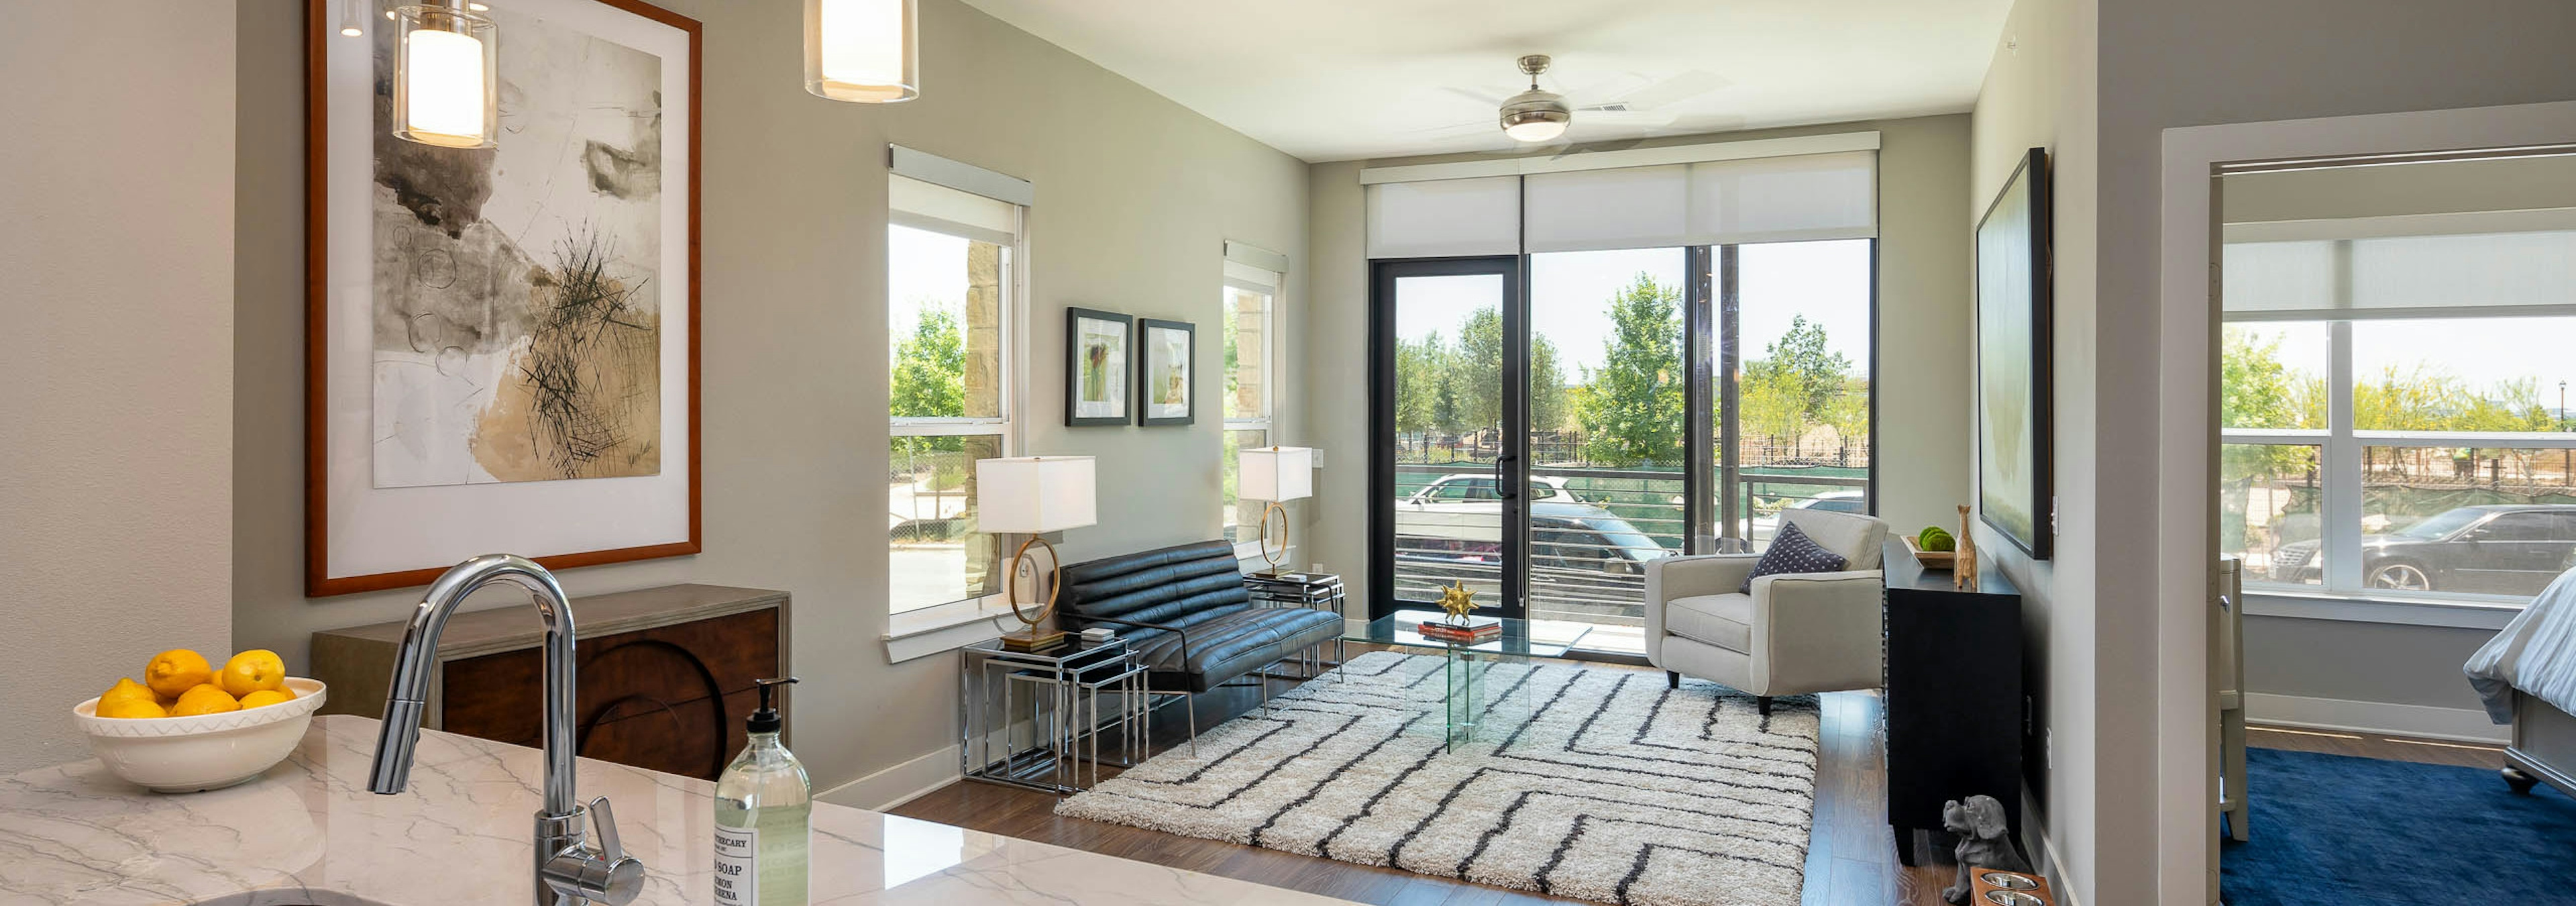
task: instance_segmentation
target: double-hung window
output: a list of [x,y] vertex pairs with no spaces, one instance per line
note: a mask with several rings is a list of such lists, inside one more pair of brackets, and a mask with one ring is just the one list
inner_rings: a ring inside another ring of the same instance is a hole
[[2355,597],[2527,599],[2576,562],[2576,438],[2566,396],[2576,370],[2576,218],[2563,211],[2422,215],[2229,224],[2224,252],[2220,500],[2222,555],[2244,558],[2248,583]]
[[1237,451],[1273,444],[1273,417],[1278,402],[1276,361],[1280,351],[1277,318],[1284,259],[1272,253],[1229,241],[1225,264],[1221,314],[1225,352],[1223,494],[1226,535],[1239,545],[1257,545],[1264,502],[1239,499]]
[[891,612],[902,613],[984,598],[1001,590],[998,542],[975,527],[975,460],[1014,454],[1021,368],[1023,209],[1019,204],[904,175],[890,175],[889,182],[887,337],[889,348],[889,598]]

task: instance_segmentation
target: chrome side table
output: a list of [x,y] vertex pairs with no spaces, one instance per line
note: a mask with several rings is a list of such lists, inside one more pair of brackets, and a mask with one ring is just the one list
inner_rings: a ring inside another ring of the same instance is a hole
[[[1342,579],[1338,574],[1306,573],[1282,571],[1248,573],[1242,579],[1254,606],[1264,607],[1296,607],[1320,609],[1340,615],[1347,597]],[[1319,647],[1297,654],[1305,673],[1301,676],[1278,678],[1308,680],[1318,677],[1327,669],[1338,668],[1345,658],[1344,639],[1338,635],[1333,641],[1334,651],[1329,661],[1323,658]]]
[[[1122,638],[1091,643],[1073,635],[1063,647],[1041,652],[1010,652],[996,639],[960,648],[960,772],[963,777],[1064,795],[1086,789],[1083,762],[1090,762],[1090,783],[1097,783],[1102,764],[1126,768],[1142,760],[1150,746],[1150,719],[1145,684],[1146,670]],[[1101,751],[1104,737],[1116,737],[1118,760],[1104,760]]]

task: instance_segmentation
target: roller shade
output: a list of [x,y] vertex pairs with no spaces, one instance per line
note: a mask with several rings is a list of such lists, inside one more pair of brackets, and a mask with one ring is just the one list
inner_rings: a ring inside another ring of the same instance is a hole
[[995,244],[1008,245],[1015,243],[1020,208],[1007,202],[898,175],[889,175],[889,221],[896,224]]
[[1520,177],[1503,176],[1373,185],[1368,187],[1366,216],[1368,254],[1371,259],[1516,254],[1519,248],[1520,210]]
[[2400,236],[2229,243],[2223,254],[2223,300],[2230,316],[2367,318],[2372,317],[2439,317],[2456,310],[2543,309],[2554,314],[2576,305],[2576,230],[2464,235]]
[[1462,256],[1861,238],[1877,236],[1875,150],[1847,151],[1663,163],[1607,168],[1538,170],[1526,164],[1521,174],[1413,181],[1384,181],[1368,185],[1368,245],[1371,258]]

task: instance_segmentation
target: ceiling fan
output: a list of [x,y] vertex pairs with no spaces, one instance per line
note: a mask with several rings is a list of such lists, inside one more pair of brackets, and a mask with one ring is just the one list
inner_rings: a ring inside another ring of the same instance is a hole
[[[1587,126],[1666,126],[1675,121],[1676,113],[1667,108],[1723,86],[1726,80],[1705,71],[1693,70],[1610,97],[1592,100],[1593,90],[1560,93],[1541,86],[1541,77],[1547,74],[1554,60],[1547,54],[1533,54],[1518,58],[1518,69],[1529,77],[1529,89],[1506,98],[1475,90],[1451,87],[1448,91],[1497,108],[1500,129],[1522,147],[1560,140],[1577,119]],[[1486,120],[1424,131],[1454,133],[1486,127]]]

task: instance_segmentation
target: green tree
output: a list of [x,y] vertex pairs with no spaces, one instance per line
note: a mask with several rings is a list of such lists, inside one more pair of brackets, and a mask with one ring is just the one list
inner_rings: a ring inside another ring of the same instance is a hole
[[1834,429],[1838,439],[1847,448],[1866,445],[1869,425],[1869,388],[1865,381],[1851,381],[1834,395],[1819,415],[1819,420]]
[[[895,417],[929,417],[956,416],[964,413],[966,360],[963,339],[954,314],[941,308],[923,307],[910,337],[898,342],[893,354],[890,393],[890,414]],[[892,449],[898,453],[963,449],[955,437],[905,437],[893,439]]]
[[[2258,340],[2253,333],[2231,325],[2225,329],[2222,346],[2220,415],[2222,428],[2323,428],[2322,383],[2303,380],[2279,360],[2279,339]],[[2312,456],[2306,448],[2230,444],[2221,446],[2222,478],[2231,481],[2247,478],[2267,479],[2304,472]],[[2316,421],[2310,424],[2312,402]]]
[[1559,431],[1569,427],[1568,393],[1557,350],[1546,337],[1533,338],[1529,376],[1531,392],[1530,405],[1531,430],[1535,433]]
[[1792,442],[1804,435],[1807,425],[1803,391],[1788,374],[1778,369],[1748,367],[1739,383],[1738,414],[1740,429],[1749,436],[1763,437],[1775,445],[1785,442]]
[[1681,458],[1685,398],[1678,288],[1659,286],[1649,275],[1642,274],[1610,301],[1612,335],[1605,343],[1605,361],[1599,371],[1586,373],[1591,399],[1582,416],[1588,459],[1613,463],[1676,462]]
[[1446,388],[1452,397],[1457,418],[1452,427],[1461,434],[1500,429],[1503,399],[1502,364],[1504,360],[1504,340],[1498,310],[1484,307],[1471,313],[1461,327],[1457,347],[1447,361]]
[[1821,420],[1834,398],[1842,393],[1845,379],[1852,365],[1842,353],[1831,351],[1824,325],[1807,321],[1802,314],[1794,316],[1789,329],[1779,338],[1766,346],[1766,365],[1784,379],[1785,385],[1798,393],[1802,414],[1810,420]]
[[1395,422],[1398,431],[1404,433],[1426,433],[1437,427],[1435,408],[1442,376],[1442,350],[1439,335],[1435,332],[1418,341],[1398,340],[1396,353]]

